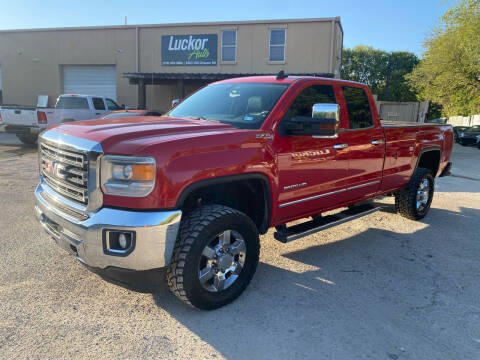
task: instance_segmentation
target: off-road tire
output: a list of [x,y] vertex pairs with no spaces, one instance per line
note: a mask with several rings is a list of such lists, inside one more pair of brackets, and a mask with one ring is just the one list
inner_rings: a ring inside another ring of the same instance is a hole
[[[395,210],[402,216],[412,220],[419,220],[426,216],[429,210],[434,194],[434,178],[431,171],[425,168],[417,168],[410,180],[409,184],[403,189],[395,193]],[[421,182],[426,178],[430,185],[429,198],[427,203],[423,210],[418,210],[416,205],[417,201],[417,192]]]
[[17,138],[24,144],[31,147],[35,146],[38,137],[34,135],[17,135]]
[[[223,306],[233,301],[243,292],[250,282],[255,272],[258,263],[260,246],[258,231],[252,220],[246,215],[234,209],[220,205],[207,205],[198,208],[185,215],[182,219],[172,258],[166,274],[168,286],[175,296],[187,304],[203,310],[212,310]],[[241,234],[246,242],[246,258],[244,266],[237,280],[229,287],[217,293],[208,291],[203,288],[198,278],[198,267],[203,249],[216,235],[227,229],[231,229]]]

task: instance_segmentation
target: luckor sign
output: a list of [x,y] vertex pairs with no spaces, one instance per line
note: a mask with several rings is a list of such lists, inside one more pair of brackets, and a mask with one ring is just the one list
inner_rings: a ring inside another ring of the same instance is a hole
[[162,66],[217,66],[217,48],[218,38],[217,34],[196,34],[192,35],[162,35]]

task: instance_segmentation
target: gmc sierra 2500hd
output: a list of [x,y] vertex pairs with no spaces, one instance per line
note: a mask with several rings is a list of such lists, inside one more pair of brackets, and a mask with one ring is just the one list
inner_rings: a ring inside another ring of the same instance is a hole
[[[40,183],[36,189],[36,214],[44,229],[64,248],[90,267],[100,269],[112,267],[134,270],[143,270],[166,267],[168,285],[177,298],[200,309],[214,309],[231,302],[243,292],[255,272],[259,258],[259,234],[265,234],[270,227],[276,227],[275,239],[286,242],[367,213],[372,209],[353,205],[386,194],[394,194],[397,212],[410,219],[421,219],[427,214],[434,194],[434,177],[449,174],[453,135],[452,127],[446,125],[381,123],[369,87],[358,83],[315,77],[296,77],[280,74],[276,76],[249,77],[225,80],[206,86],[187,98],[162,117],[131,117],[60,124],[44,132],[39,141]],[[349,206],[335,216],[321,217],[322,212]],[[303,218],[308,220],[287,228],[288,223]]]

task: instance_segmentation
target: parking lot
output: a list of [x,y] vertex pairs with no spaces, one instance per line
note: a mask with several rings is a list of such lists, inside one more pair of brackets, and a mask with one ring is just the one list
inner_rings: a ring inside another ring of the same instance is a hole
[[480,149],[454,145],[452,177],[437,179],[436,192],[429,215],[420,222],[410,221],[394,213],[393,198],[388,197],[375,201],[383,206],[382,210],[360,219],[287,244],[274,241],[271,231],[263,237],[260,263],[252,283],[237,301],[216,311],[203,312],[188,308],[171,295],[163,282],[164,272],[156,271],[116,279],[125,285],[108,282],[91,272],[64,252],[40,229],[33,212],[33,192],[38,180],[36,149],[22,147],[14,137],[0,132],[0,330],[0,358],[31,359],[58,358],[101,359],[140,358],[319,359],[480,359],[480,225]]

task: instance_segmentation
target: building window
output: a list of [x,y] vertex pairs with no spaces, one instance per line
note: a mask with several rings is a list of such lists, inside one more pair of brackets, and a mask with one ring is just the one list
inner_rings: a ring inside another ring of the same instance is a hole
[[285,62],[285,47],[286,33],[286,29],[270,29],[269,61],[274,62]]
[[222,33],[221,54],[221,58],[222,62],[236,62],[237,39],[237,30],[223,30]]

